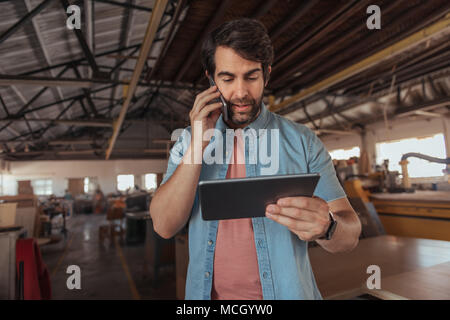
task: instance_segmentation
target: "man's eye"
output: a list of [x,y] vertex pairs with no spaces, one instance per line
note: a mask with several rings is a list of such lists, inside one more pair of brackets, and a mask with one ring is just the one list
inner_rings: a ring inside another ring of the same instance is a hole
[[223,79],[224,82],[230,82],[234,79]]
[[248,80],[253,81],[257,80],[259,78],[255,77],[250,77],[252,78],[248,78]]

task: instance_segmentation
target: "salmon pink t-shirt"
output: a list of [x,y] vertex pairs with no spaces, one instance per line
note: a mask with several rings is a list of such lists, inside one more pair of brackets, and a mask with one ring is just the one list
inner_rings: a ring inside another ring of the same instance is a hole
[[[216,300],[221,300],[225,299],[232,300],[255,300],[263,298],[261,285],[259,275],[258,263],[251,218],[224,220],[219,221],[216,242],[216,246],[214,258],[214,267],[211,299]],[[244,151],[244,142],[242,136],[242,130],[235,131],[233,158],[233,162],[229,164],[226,178],[240,178],[246,176]],[[244,197],[241,201],[245,201]]]

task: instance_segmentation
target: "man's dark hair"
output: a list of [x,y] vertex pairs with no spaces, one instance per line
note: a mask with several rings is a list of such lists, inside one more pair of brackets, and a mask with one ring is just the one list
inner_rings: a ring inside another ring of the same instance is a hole
[[202,57],[202,64],[204,68],[213,77],[215,70],[215,54],[217,46],[224,46],[232,49],[243,58],[252,61],[261,62],[265,83],[269,77],[268,67],[273,63],[273,48],[270,38],[264,25],[257,20],[246,18],[242,18],[224,23],[208,35],[203,44],[201,53]]

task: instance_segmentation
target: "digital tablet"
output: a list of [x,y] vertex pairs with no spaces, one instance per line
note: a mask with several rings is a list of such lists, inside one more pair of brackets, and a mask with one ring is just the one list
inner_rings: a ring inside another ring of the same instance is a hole
[[262,176],[256,177],[238,178],[219,180],[207,180],[199,182],[199,197],[203,220],[217,220],[260,217],[265,217],[265,209],[267,205],[276,203],[278,199],[286,197],[303,196],[312,197],[320,176],[319,174],[290,174],[288,175]]

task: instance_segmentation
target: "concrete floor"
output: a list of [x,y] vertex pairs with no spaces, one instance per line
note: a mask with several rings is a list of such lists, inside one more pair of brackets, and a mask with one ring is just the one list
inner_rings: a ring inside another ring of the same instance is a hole
[[[106,218],[104,214],[79,214],[67,220],[68,235],[58,243],[41,246],[42,257],[49,270],[52,286],[52,300],[77,300],[81,299],[108,300],[123,300],[144,299],[149,300],[168,299],[172,300],[176,299],[176,289],[175,268],[168,266],[160,269],[157,286],[153,286],[152,278],[144,269],[144,258],[145,248],[144,244],[130,245],[117,242],[109,243],[109,239],[99,244],[98,233],[99,226],[106,224]],[[71,275],[66,272],[69,265],[76,265],[80,267],[81,275],[81,289],[68,289],[67,280]],[[350,300],[372,300],[377,298],[364,295]],[[53,230],[53,234],[59,234],[59,230]]]
[[[106,223],[105,215],[90,214],[90,215],[81,214],[67,219],[67,226],[68,231],[67,238],[58,243],[42,246],[41,251],[43,259],[49,270],[52,284],[52,299],[59,299],[172,299],[176,299],[175,284],[175,268],[170,266],[160,269],[158,283],[154,288],[150,276],[144,270],[144,244],[127,245],[118,241],[116,243],[105,240],[103,244],[99,244],[98,233],[98,227]],[[68,290],[66,282],[71,275],[66,272],[69,265],[76,265],[80,267],[81,277],[81,289]],[[60,230],[53,230],[53,234],[58,234]]]

